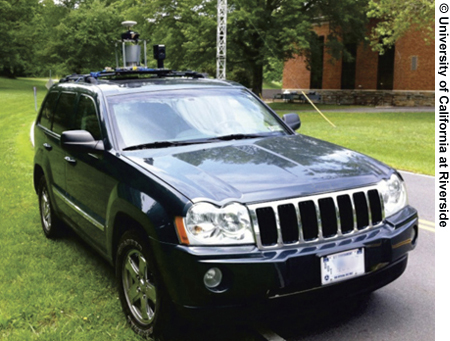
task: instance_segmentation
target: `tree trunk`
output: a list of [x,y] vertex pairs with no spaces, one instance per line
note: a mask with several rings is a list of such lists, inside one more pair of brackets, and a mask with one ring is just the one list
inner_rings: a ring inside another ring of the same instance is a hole
[[252,90],[258,97],[262,97],[263,74],[263,65],[258,63],[255,63],[253,67],[252,84]]
[[10,70],[12,69],[10,67],[4,66],[0,72],[0,75],[9,78],[14,79],[16,78],[14,72]]

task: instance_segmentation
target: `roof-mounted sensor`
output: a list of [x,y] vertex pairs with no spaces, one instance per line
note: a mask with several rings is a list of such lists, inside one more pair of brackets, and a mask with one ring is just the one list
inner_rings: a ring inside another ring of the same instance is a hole
[[[147,49],[146,45],[147,41],[139,39],[139,34],[131,29],[138,23],[134,21],[123,21],[122,25],[128,28],[128,31],[121,35],[121,40],[116,42],[116,69],[108,67],[101,71],[90,72],[89,74],[72,74],[61,79],[60,82],[84,82],[97,84],[99,80],[114,81],[123,81],[140,78],[167,78],[171,77],[192,78],[205,78],[205,75],[192,71],[188,71],[180,72],[167,69],[164,68],[164,60],[166,57],[166,50],[165,45],[158,44],[153,46],[153,51],[154,57],[157,61],[157,69],[147,68]],[[118,43],[122,43],[122,54],[123,66],[119,66]],[[141,65],[142,60],[141,55],[141,48],[140,43],[143,43],[144,51],[144,65]]]

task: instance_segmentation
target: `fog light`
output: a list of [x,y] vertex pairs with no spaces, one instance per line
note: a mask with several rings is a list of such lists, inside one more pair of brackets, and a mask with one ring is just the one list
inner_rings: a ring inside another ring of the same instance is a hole
[[205,273],[204,278],[204,283],[207,288],[215,288],[220,285],[220,284],[222,280],[222,273],[220,269],[216,268],[211,268]]

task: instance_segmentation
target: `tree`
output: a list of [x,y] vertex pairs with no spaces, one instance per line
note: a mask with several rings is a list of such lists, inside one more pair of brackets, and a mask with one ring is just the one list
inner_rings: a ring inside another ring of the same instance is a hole
[[103,0],[0,0],[0,74],[12,77],[19,76],[39,76],[48,75],[49,69],[58,75],[76,72],[85,72],[95,69],[101,69],[105,66],[115,64],[113,40],[119,39],[121,27],[120,23],[122,18],[117,9],[118,4],[123,1]]
[[39,0],[25,0],[21,1],[15,0],[0,0],[0,74],[11,77],[15,77],[19,73],[27,67],[27,60],[32,59],[32,36],[29,35],[29,23],[32,19],[37,11],[39,4]]
[[32,43],[29,47],[33,52],[31,59],[27,61],[28,66],[25,73],[28,76],[47,76],[49,71],[53,70],[53,75],[58,74],[58,71],[55,64],[53,63],[55,58],[52,57],[50,50],[52,46],[52,42],[56,39],[56,28],[69,14],[75,5],[67,6],[67,3],[60,2],[56,3],[52,0],[41,0],[39,4],[37,11],[29,23],[28,28],[28,34],[32,39]]
[[[150,40],[148,45],[164,43],[167,47],[167,66],[176,69],[190,69],[215,74],[216,50],[217,0],[58,0],[0,0],[0,70],[14,73],[19,70],[28,75],[45,75],[50,68],[58,73],[83,72],[115,65],[113,41],[118,39],[122,30],[120,23],[124,19],[137,21],[136,30],[141,33],[141,38]],[[227,74],[229,79],[236,80],[252,88],[255,93],[261,94],[264,70],[268,70],[299,53],[309,57],[319,41],[312,28],[324,22],[329,24],[330,32],[326,40],[326,47],[334,58],[350,57],[345,48],[345,42],[356,42],[362,40],[365,32],[367,0],[228,0]],[[151,67],[156,64],[149,57]]]
[[269,57],[267,62],[265,66],[264,67],[264,76],[263,74],[264,81],[273,82],[280,82],[282,81],[282,77],[284,66],[284,62],[277,59]]
[[371,36],[371,45],[374,50],[384,54],[384,49],[394,45],[396,41],[406,33],[412,26],[421,31],[425,32],[425,41],[434,40],[434,34],[435,0],[407,0],[403,1],[393,0],[370,0],[369,5],[368,17],[372,18],[381,19],[373,29]]
[[[251,87],[255,93],[260,94],[262,90],[263,71],[270,58],[282,61],[292,58],[295,54],[307,54],[312,44],[317,42],[316,35],[312,29],[314,24],[319,24],[326,21],[330,24],[331,31],[327,40],[327,48],[335,58],[346,56],[343,35],[348,40],[360,41],[364,39],[366,21],[367,0],[313,0],[309,1],[293,0],[228,0],[227,43],[227,78],[238,80]],[[142,1],[142,12],[152,20],[144,25],[143,31],[152,35],[152,39],[157,38],[167,45],[167,54],[172,66],[194,69],[215,74],[216,35],[217,15],[216,0],[155,0],[148,4]]]
[[48,64],[53,66],[60,73],[85,73],[96,69],[100,70],[107,66],[115,66],[114,47],[114,41],[118,41],[122,28],[119,23],[124,19],[118,12],[114,3],[108,6],[106,1],[92,0],[93,1],[80,2],[76,7],[73,1],[65,1],[68,5],[73,6],[65,17],[51,30],[48,43],[46,43],[41,56],[46,59]]

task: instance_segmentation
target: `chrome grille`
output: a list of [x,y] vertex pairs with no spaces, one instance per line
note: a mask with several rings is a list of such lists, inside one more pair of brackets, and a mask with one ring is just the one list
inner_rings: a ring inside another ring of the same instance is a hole
[[286,245],[297,245],[332,240],[340,237],[352,235],[371,228],[380,224],[384,218],[382,199],[376,186],[364,188],[291,199],[265,203],[253,204],[248,206],[259,249],[273,249],[282,247]]

